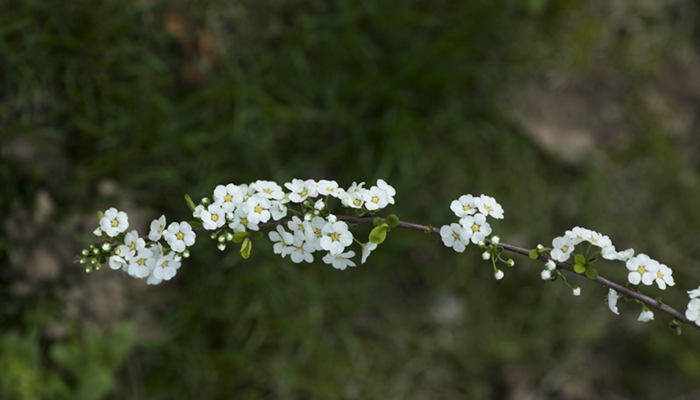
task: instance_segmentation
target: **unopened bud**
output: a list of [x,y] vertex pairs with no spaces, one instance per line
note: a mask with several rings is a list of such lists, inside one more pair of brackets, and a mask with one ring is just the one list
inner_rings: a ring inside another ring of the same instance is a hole
[[482,259],[485,260],[489,260],[491,256],[491,254],[487,251],[486,251],[482,253]]
[[228,241],[232,241],[234,236],[233,235],[231,232],[227,232],[226,236],[226,240]]
[[499,244],[500,242],[500,237],[495,235],[493,237],[492,235],[491,242],[494,244]]
[[226,240],[226,236],[224,235],[220,235],[217,240],[221,243],[222,243]]
[[188,251],[187,249],[182,252],[182,257],[185,258],[189,258],[190,254],[189,249]]
[[501,280],[504,276],[504,275],[503,271],[499,269],[500,270],[496,270],[494,274],[494,278],[497,280]]
[[111,248],[111,244],[106,242],[102,244],[101,248],[105,251],[109,251]]
[[515,263],[513,259],[508,259],[507,261],[507,265],[510,267],[514,267]]
[[81,253],[82,253],[82,255],[86,256],[90,253],[89,252],[87,249],[83,249]]
[[210,199],[208,197],[204,197],[201,199],[201,203],[205,205],[209,204],[210,203]]
[[224,251],[226,249],[226,245],[223,243],[219,243],[217,246],[217,247],[220,251]]

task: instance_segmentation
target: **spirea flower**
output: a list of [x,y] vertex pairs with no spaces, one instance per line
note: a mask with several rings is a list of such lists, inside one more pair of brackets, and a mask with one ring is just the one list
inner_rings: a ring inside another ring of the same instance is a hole
[[248,188],[247,187],[242,187],[232,184],[224,185],[217,185],[214,191],[214,203],[219,203],[224,212],[229,212],[234,210],[237,206],[243,202]]
[[280,200],[284,198],[284,193],[281,187],[276,183],[272,181],[259,180],[251,184],[251,188],[256,191],[256,194],[261,197],[271,200]]
[[485,240],[487,236],[491,234],[492,230],[486,219],[485,215],[477,213],[477,214],[460,219],[460,225],[468,232],[472,242],[476,244],[480,241]]
[[175,258],[173,252],[168,254],[160,257],[156,262],[151,273],[156,279],[169,280],[175,276],[177,269],[179,269],[181,265],[181,262]]
[[480,213],[486,215],[492,216],[493,218],[500,219],[504,219],[504,212],[502,206],[492,197],[483,194],[476,200],[476,204]]
[[388,205],[388,198],[387,193],[383,190],[376,186],[374,186],[367,190],[363,192],[363,198],[364,204],[366,209],[372,211],[378,210],[384,208]]
[[238,208],[234,213],[232,218],[229,223],[228,227],[235,232],[243,232],[247,230],[258,231],[259,229],[258,224],[248,219],[248,213],[247,209],[243,208]]
[[382,179],[378,179],[377,182],[376,186],[380,189],[384,191],[386,195],[387,201],[390,205],[395,203],[394,196],[396,195],[396,191],[395,188]]
[[276,201],[272,200],[269,211],[271,216],[273,220],[277,221],[286,217],[288,209],[286,205],[280,201]]
[[363,207],[364,202],[364,192],[367,190],[363,188],[364,182],[357,183],[353,182],[351,186],[343,193],[341,197],[341,201],[344,206],[358,209]]
[[368,242],[362,246],[361,262],[363,265],[366,261],[366,260],[373,250],[375,250],[378,246],[376,243]]
[[303,260],[310,264],[314,259],[312,254],[316,248],[311,243],[305,242],[304,237],[296,236],[292,245],[291,244],[290,256],[291,260],[295,263],[301,263]]
[[568,260],[575,247],[575,246],[572,242],[571,238],[564,236],[555,238],[552,243],[552,250],[550,256],[555,260],[562,262],[564,262]]
[[273,243],[273,250],[274,254],[280,254],[283,258],[291,252],[290,248],[294,243],[294,235],[284,230],[281,225],[277,225],[276,230],[268,233],[269,238]]
[[164,237],[168,244],[174,251],[179,253],[184,251],[186,247],[193,245],[195,241],[195,234],[192,230],[191,226],[185,221],[180,222],[174,222],[169,225],[167,230],[163,234]]
[[106,210],[103,216],[100,220],[99,223],[101,231],[110,237],[114,237],[123,232],[129,227],[128,218],[127,214],[112,207]]
[[315,181],[310,179],[309,180],[293,179],[292,181],[284,184],[291,192],[288,196],[290,200],[295,203],[300,203],[310,197],[314,197],[318,195],[317,185]]
[[126,268],[127,264],[127,261],[123,258],[119,256],[115,255],[109,257],[108,263],[111,269],[116,270]]
[[135,256],[136,252],[145,247],[145,243],[144,239],[140,238],[136,230],[132,230],[125,235],[124,240],[124,245],[120,246],[119,249],[120,256],[124,257],[126,260],[130,260]]
[[317,183],[317,190],[319,195],[326,196],[330,196],[334,197],[339,198],[341,197],[344,191],[340,189],[338,183],[334,180],[319,180]]
[[650,321],[654,319],[654,314],[651,310],[644,308],[646,309],[643,309],[638,317],[638,321],[642,322],[646,322]]
[[648,286],[652,284],[657,277],[657,273],[659,269],[659,263],[642,253],[634,257],[627,261],[626,266],[629,271],[628,276],[628,281],[637,286],[640,282]]
[[551,271],[547,269],[543,269],[541,272],[541,279],[544,280],[550,280],[551,278]]
[[619,311],[617,305],[618,300],[619,296],[618,292],[610,288],[607,296],[607,300],[608,306],[611,311],[612,312],[617,315],[619,315]]
[[685,313],[686,318],[694,322],[695,324],[700,325],[700,298],[696,297],[690,300],[687,306]]
[[460,225],[456,223],[442,226],[440,230],[441,238],[445,246],[453,248],[456,252],[463,252],[468,244],[471,237],[471,232],[470,232]]
[[[304,237],[308,234],[308,230],[312,228],[309,225],[308,221],[302,220],[297,216],[293,216],[287,223],[288,228],[295,236],[299,236]],[[325,226],[325,219],[324,224]]]
[[494,278],[497,280],[501,280],[504,276],[504,272],[502,270],[498,269],[494,272]]
[[161,239],[162,233],[165,229],[166,225],[166,219],[164,215],[161,215],[158,219],[154,219],[150,224],[150,231],[148,236],[149,240],[153,241],[157,241]]
[[352,243],[353,239],[353,234],[349,231],[346,223],[342,221],[335,221],[337,222],[325,224],[322,230],[322,236],[320,240],[320,245],[323,250],[327,250],[333,256],[337,255],[343,252],[344,249]]
[[131,261],[129,264],[127,273],[132,276],[136,278],[143,278],[147,277],[150,273],[154,263],[157,261],[153,256],[152,250],[143,247]]
[[255,196],[250,197],[246,203],[246,207],[248,211],[247,217],[250,222],[255,224],[264,223],[270,220],[271,214],[269,210],[271,204],[269,200],[257,195],[253,195]]
[[223,207],[223,203],[216,202],[208,206],[206,210],[201,212],[200,217],[202,221],[202,226],[207,230],[216,230],[222,227],[226,222],[226,212]]
[[353,267],[357,265],[350,259],[355,256],[355,251],[349,251],[347,252],[341,253],[334,255],[329,253],[322,259],[324,263],[332,265],[335,268],[341,270],[345,270],[348,266]]
[[470,194],[460,196],[458,199],[451,201],[450,208],[454,213],[457,217],[462,218],[474,214],[478,211],[477,198],[476,198]]

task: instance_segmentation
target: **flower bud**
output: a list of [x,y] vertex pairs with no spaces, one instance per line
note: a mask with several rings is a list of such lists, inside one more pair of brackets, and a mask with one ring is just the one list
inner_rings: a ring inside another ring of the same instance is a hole
[[510,267],[514,267],[515,263],[513,259],[508,259],[507,261],[507,265]]
[[176,254],[174,257],[174,260],[179,262],[180,261],[182,260],[182,256],[180,254]]
[[201,199],[201,203],[205,205],[209,204],[210,203],[210,199],[208,197],[204,197]]
[[217,235],[215,232],[210,234],[210,238],[213,240],[216,240],[217,239]]
[[485,247],[485,245],[486,245],[484,240],[481,240],[476,244],[480,247]]
[[546,269],[545,269],[541,271],[541,279],[543,280],[547,280],[551,279],[551,274],[550,270]]
[[219,236],[218,239],[217,239],[219,243],[223,243],[226,239],[226,236],[222,234],[222,235]]
[[486,251],[482,253],[482,259],[485,260],[489,260],[491,256],[490,252]]
[[495,235],[493,237],[492,235],[491,242],[494,244],[499,244],[500,242],[500,237]]
[[226,215],[226,219],[229,220],[233,220],[234,218],[235,217],[233,212],[227,212]]
[[306,221],[310,221],[312,219],[313,215],[310,213],[306,213],[304,216],[304,220]]
[[81,258],[79,262],[81,264],[85,264],[87,263],[87,259],[85,258]]
[[556,267],[556,265],[553,260],[549,259],[545,265],[548,270],[554,270]]
[[224,251],[226,249],[226,245],[223,243],[219,243],[217,246],[217,247],[220,251]]
[[111,248],[111,244],[106,242],[102,244],[101,248],[105,251],[109,251]]
[[187,249],[182,252],[182,257],[185,258],[189,258],[190,254],[189,249],[188,251]]
[[89,253],[90,252],[86,249],[83,249],[81,253],[83,256],[87,256]]
[[99,249],[97,248],[93,248],[92,251],[93,254],[95,255],[99,254]]
[[324,200],[320,199],[314,204],[314,208],[317,210],[322,210],[325,206]]
[[327,217],[328,222],[333,223],[337,221],[337,217],[333,214],[329,214]]
[[537,246],[537,250],[538,250],[542,251],[544,248],[545,247],[541,244],[538,244]]
[[319,210],[315,210],[314,209],[313,214],[316,216],[320,215],[320,211]]
[[231,232],[227,232],[226,235],[226,240],[230,242],[231,241],[233,240],[233,234]]
[[572,289],[572,290],[573,295],[575,296],[579,296],[581,292],[581,291],[580,287],[577,286]]
[[494,278],[497,280],[501,280],[504,276],[504,274],[502,270],[498,269],[499,270],[496,270],[494,274]]

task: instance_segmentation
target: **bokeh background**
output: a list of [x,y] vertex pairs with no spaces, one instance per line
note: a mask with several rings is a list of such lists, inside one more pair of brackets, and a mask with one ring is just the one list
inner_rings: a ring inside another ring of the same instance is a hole
[[[405,220],[438,225],[452,220],[448,203],[462,193],[492,193],[504,206],[507,218],[494,226],[506,241],[533,247],[578,224],[608,233],[619,247],[634,247],[672,266],[677,285],[662,298],[684,311],[687,291],[700,283],[698,232],[700,225],[700,36],[698,6],[691,0],[330,1],[314,0],[172,1],[150,0],[0,0],[0,399],[178,399],[183,398],[386,399],[700,399],[700,333],[687,328],[679,338],[659,312],[652,324],[637,323],[638,304],[622,304],[620,317],[610,313],[604,301],[606,290],[584,281],[580,298],[560,283],[546,284],[539,279],[540,266],[523,257],[498,283],[475,249],[459,256],[435,239],[415,232],[397,231],[359,268],[341,273],[321,263],[297,265],[273,255],[267,243],[256,243],[251,260],[243,262],[235,250],[223,254],[203,235],[175,279],[154,288],[109,269],[85,274],[73,257],[92,240],[96,211],[113,205],[130,213],[131,225],[144,233],[149,220],[164,213],[172,220],[190,215],[181,195],[204,196],[218,183],[299,177],[336,179],[342,184],[384,177],[399,190],[392,210]],[[604,275],[624,282],[626,272],[618,263],[599,266]]]

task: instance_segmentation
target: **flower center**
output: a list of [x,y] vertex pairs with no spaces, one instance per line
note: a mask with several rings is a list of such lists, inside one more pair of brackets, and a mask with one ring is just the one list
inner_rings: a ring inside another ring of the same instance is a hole
[[376,204],[379,202],[379,198],[377,196],[373,196],[371,199],[372,202]]
[[471,207],[468,205],[463,205],[463,211],[467,211],[471,210]]
[[218,214],[211,214],[211,220],[215,222],[218,221],[219,218]]
[[315,229],[314,232],[316,236],[316,237],[320,238],[322,235],[321,229]]
[[242,225],[247,226],[248,223],[247,218],[241,218],[240,221]]
[[326,188],[327,193],[328,192],[332,192],[334,189],[333,187],[329,186]]
[[136,244],[137,243],[133,242],[129,245],[129,247],[131,250],[135,250],[136,246]]
[[141,258],[136,261],[137,264],[142,266],[145,265],[146,261],[146,259],[145,258]]
[[661,272],[657,272],[657,276],[659,279],[663,279],[663,274]]
[[111,226],[113,227],[117,227],[119,224],[118,220],[117,219],[113,219],[111,222]]
[[454,232],[453,233],[452,235],[455,240],[460,240],[460,235],[458,233]]
[[163,261],[163,263],[161,265],[162,268],[166,268],[168,266],[169,262],[170,261],[165,260],[167,261]]
[[307,189],[305,188],[301,191],[300,195],[302,196],[306,196],[308,193]]
[[474,232],[479,232],[480,230],[480,226],[478,224],[474,223],[471,227],[471,230]]
[[304,232],[305,230],[303,224],[298,224],[298,229],[300,232]]
[[260,213],[264,210],[263,209],[260,205],[256,205],[254,208],[254,210],[256,213]]
[[271,194],[271,189],[267,188],[266,188],[262,190],[264,191],[263,192],[267,194]]
[[339,239],[339,234],[335,232],[334,232],[330,234],[332,241],[338,241]]
[[224,201],[227,202],[231,202],[232,200],[232,195],[230,194],[226,194],[224,197]]
[[182,240],[184,239],[184,233],[182,232],[178,232],[176,235],[177,239]]
[[642,266],[638,267],[637,271],[638,273],[643,275],[646,271],[646,270],[645,266]]
[[353,202],[355,206],[360,206],[361,204],[361,200],[357,199],[356,198]]
[[159,232],[157,233],[161,233],[164,229],[164,226],[159,226],[157,230]]
[[490,212],[492,209],[492,207],[487,205],[485,206],[484,207],[487,212]]
[[561,250],[563,253],[567,253],[569,251],[569,247],[570,246],[566,245],[562,247]]

